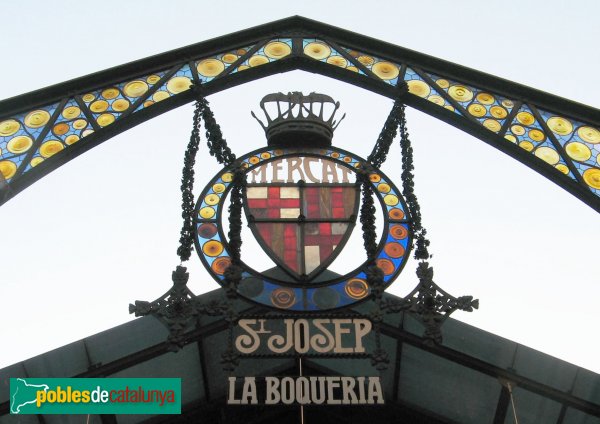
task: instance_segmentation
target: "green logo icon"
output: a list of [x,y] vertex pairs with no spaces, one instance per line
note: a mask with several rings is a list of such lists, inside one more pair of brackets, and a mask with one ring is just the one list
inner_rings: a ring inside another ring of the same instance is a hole
[[176,378],[34,378],[10,378],[10,414],[181,414],[181,379]]

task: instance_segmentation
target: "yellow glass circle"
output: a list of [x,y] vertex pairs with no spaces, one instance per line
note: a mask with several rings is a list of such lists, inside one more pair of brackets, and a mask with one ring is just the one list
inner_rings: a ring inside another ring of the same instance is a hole
[[212,188],[215,193],[223,193],[225,190],[225,185],[220,183],[216,183],[218,184],[214,184]]
[[455,100],[461,102],[465,102],[470,101],[473,97],[473,92],[468,88],[464,86],[460,85],[453,85],[448,90],[449,95]]
[[425,98],[430,94],[431,90],[428,84],[423,81],[419,80],[411,80],[407,82],[409,92],[420,97]]
[[262,55],[253,55],[248,61],[248,63],[250,67],[254,67],[269,63],[269,61],[267,57]]
[[510,134],[506,135],[505,134],[504,138],[514,143],[518,142],[517,141],[516,137]]
[[260,162],[260,161],[259,157],[255,156],[253,156],[249,158],[249,162],[252,164],[256,164]]
[[547,120],[548,127],[555,133],[561,135],[568,135],[573,131],[573,127],[572,123],[568,120],[564,118],[560,117],[552,117]]
[[99,125],[103,127],[104,127],[111,124],[115,121],[115,117],[113,114],[109,113],[105,113],[105,114],[100,115],[96,120]]
[[332,152],[330,156],[333,158],[339,158],[340,156],[341,155],[337,152]]
[[95,95],[90,93],[83,95],[82,98],[84,102],[88,103],[94,100],[95,99]]
[[391,189],[391,188],[388,184],[382,183],[377,186],[377,190],[382,193],[389,193]]
[[214,240],[210,240],[204,244],[202,248],[204,254],[211,257],[215,257],[220,255],[223,252],[224,248],[222,243],[218,241]]
[[11,178],[15,175],[15,174],[17,170],[17,166],[14,162],[6,160],[3,161],[0,161],[0,172],[6,181],[7,180]]
[[350,66],[346,68],[347,70],[358,73],[359,71],[357,67],[353,66]]
[[572,142],[565,145],[565,149],[568,155],[573,159],[577,161],[586,161],[591,158],[592,153],[590,149],[584,144],[580,142]]
[[34,157],[30,162],[31,166],[34,167],[38,165],[40,163],[44,161],[45,160],[41,157]]
[[84,129],[87,125],[87,121],[84,119],[78,119],[73,122],[73,127],[76,129]]
[[47,111],[43,110],[36,110],[31,112],[25,117],[24,121],[25,125],[31,128],[38,128],[44,126],[50,119],[50,115]]
[[75,143],[79,140],[79,136],[73,134],[66,137],[65,142],[67,145],[71,145]]
[[545,134],[541,131],[537,129],[532,129],[534,130],[529,131],[528,135],[532,140],[537,141],[537,142],[542,141],[546,138]]
[[60,141],[56,140],[50,140],[42,144],[39,150],[40,154],[45,158],[51,157],[52,156],[60,151],[64,149],[64,146]]
[[222,58],[221,58],[223,62],[230,64],[234,62],[238,59],[238,56],[234,54],[230,53],[229,53],[222,55]]
[[286,43],[279,41],[272,41],[267,44],[264,49],[265,55],[271,58],[275,59],[279,59],[289,55],[291,52],[291,47]]
[[209,194],[204,198],[205,203],[212,206],[218,204],[220,200],[220,198],[218,195],[214,194]]
[[64,123],[60,123],[54,126],[53,130],[52,130],[55,135],[60,136],[65,134],[70,130],[69,125],[63,122]]
[[87,129],[83,131],[81,135],[82,135],[82,138],[92,134],[94,133],[94,130],[92,129]]
[[485,93],[481,93],[477,94],[476,99],[481,103],[485,105],[490,105],[494,103],[495,99],[491,94]]
[[335,55],[328,57],[328,58],[326,62],[333,65],[344,68],[347,66],[348,62],[344,57],[336,55]]
[[508,114],[507,110],[500,106],[491,106],[490,111],[491,115],[498,119],[502,119],[506,118]]
[[527,112],[519,112],[516,117],[518,122],[522,124],[527,126],[532,124],[536,121],[534,117],[531,113]]
[[553,148],[543,146],[536,149],[534,154],[539,158],[552,165],[558,164],[560,158],[559,154]]
[[17,132],[20,128],[21,125],[18,121],[11,119],[0,122],[0,136],[8,136],[12,135]]
[[148,91],[149,87],[147,83],[141,80],[135,80],[137,81],[132,81],[128,83],[124,86],[123,90],[126,96],[134,98],[140,97]]
[[102,91],[101,95],[106,99],[108,99],[108,100],[116,98],[119,94],[119,90],[115,87],[111,87]]
[[563,164],[558,164],[554,167],[564,174],[567,175],[569,174],[569,170],[567,166]]
[[215,214],[215,210],[211,207],[205,207],[201,209],[200,209],[199,213],[201,217],[205,219],[209,219],[213,217]]
[[273,154],[276,156],[281,156],[284,152],[284,151],[280,149],[277,149],[273,151]]
[[504,100],[500,103],[506,108],[511,109],[514,105],[513,101],[509,100]]
[[435,104],[439,105],[440,106],[444,106],[445,102],[445,101],[441,96],[437,95],[432,95],[428,97],[428,100]]
[[81,113],[81,111],[79,107],[75,106],[70,106],[68,107],[67,107],[63,110],[62,115],[65,119],[73,119],[78,117]]
[[236,49],[236,54],[240,56],[246,54],[247,52],[247,50],[245,49],[238,49],[237,51]]
[[10,140],[7,144],[7,150],[14,154],[19,154],[29,150],[33,143],[33,140],[28,136],[16,136]]
[[95,113],[99,113],[103,112],[107,110],[109,106],[108,102],[104,100],[98,100],[93,102],[90,106],[90,110]]
[[449,105],[445,105],[444,108],[451,111],[455,111],[455,108],[453,106]]
[[496,132],[500,131],[501,127],[501,124],[497,121],[493,119],[487,119],[483,122],[483,126],[490,130],[491,131]]
[[397,196],[392,194],[389,194],[384,197],[384,202],[386,205],[393,206],[397,205],[399,202],[399,200]]
[[185,91],[189,89],[192,83],[190,78],[184,76],[175,77],[170,79],[166,87],[168,91],[174,94],[177,94],[181,92]]
[[124,99],[118,99],[113,102],[111,106],[113,111],[120,112],[127,110],[129,108],[130,104],[128,100]]
[[448,88],[450,85],[450,83],[445,79],[438,79],[436,82],[438,85],[439,86],[444,89]]
[[152,100],[147,100],[143,103],[143,107],[145,108],[150,106],[154,104],[155,102]]
[[311,42],[305,46],[304,50],[304,54],[317,60],[326,59],[331,53],[331,48],[325,44],[320,42]]
[[391,80],[398,77],[400,71],[397,65],[389,62],[379,62],[372,66],[372,71],[375,75],[384,80]]
[[197,66],[197,69],[200,74],[206,77],[213,77],[221,73],[225,68],[225,64],[221,61],[217,59],[211,58],[210,59],[206,59],[199,62]]
[[585,171],[584,170],[583,177],[584,181],[591,187],[596,189],[600,189],[600,169],[596,168],[590,168]]
[[374,174],[370,174],[369,177],[370,181],[374,183],[379,182],[381,180],[381,176],[378,174],[372,173]]
[[469,105],[467,109],[470,114],[476,117],[483,117],[487,112],[486,108],[480,104],[474,103],[470,105]]
[[236,69],[239,71],[243,71],[250,68],[248,67],[250,66],[245,65],[241,65]]
[[263,159],[269,159],[271,156],[272,155],[268,152],[264,152],[260,154],[260,157]]
[[526,140],[527,141],[523,141],[518,145],[525,150],[530,152],[532,151],[534,147],[532,143],[531,142]]
[[511,128],[511,132],[515,134],[516,135],[524,135],[525,133],[525,128],[519,125],[513,125]]
[[344,157],[343,160],[344,162],[348,163],[352,162],[352,158],[348,156]]
[[589,143],[594,144],[600,143],[600,132],[597,128],[586,126],[578,128],[577,132],[580,138],[585,141]]
[[366,55],[362,55],[357,58],[357,59],[360,63],[368,67],[369,66],[374,65],[372,64],[376,61],[375,60],[373,57]]
[[146,78],[146,82],[149,84],[154,84],[158,82],[161,78],[159,75],[151,75]]
[[170,97],[170,94],[166,91],[161,91],[158,91],[153,94],[152,98],[154,102],[159,102]]
[[226,173],[222,175],[221,178],[224,182],[231,182],[233,179],[233,174],[231,173]]

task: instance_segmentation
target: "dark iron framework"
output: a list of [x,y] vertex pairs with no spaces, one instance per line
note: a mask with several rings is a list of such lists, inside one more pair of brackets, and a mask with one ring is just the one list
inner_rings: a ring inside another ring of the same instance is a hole
[[597,151],[600,140],[600,111],[583,105],[499,78],[347,31],[299,17],[292,17],[162,54],[0,102],[0,169],[2,176],[0,202],[4,202],[43,176],[91,148],[125,130],[195,99],[189,83],[202,84],[207,95],[265,76],[297,69],[323,74],[364,88],[394,99],[399,82],[407,81],[410,92],[404,103],[453,125],[497,148],[553,181],[600,212],[600,169],[597,162]]

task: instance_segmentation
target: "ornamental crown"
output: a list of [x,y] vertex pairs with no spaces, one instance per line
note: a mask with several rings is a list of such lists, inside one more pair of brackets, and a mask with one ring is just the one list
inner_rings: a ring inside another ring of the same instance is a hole
[[340,102],[336,102],[329,96],[313,92],[306,96],[299,92],[289,92],[288,94],[276,93],[266,95],[260,102],[260,106],[264,113],[267,121],[266,126],[252,111],[252,116],[258,121],[265,131],[269,145],[278,146],[288,146],[325,147],[330,146],[334,131],[345,116],[345,113],[339,121],[335,121],[335,115],[340,106]]

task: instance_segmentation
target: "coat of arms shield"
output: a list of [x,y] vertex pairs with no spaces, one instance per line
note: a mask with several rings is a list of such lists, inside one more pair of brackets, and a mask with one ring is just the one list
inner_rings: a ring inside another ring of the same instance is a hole
[[248,184],[245,202],[249,225],[260,244],[268,255],[294,278],[298,280],[309,280],[320,273],[337,257],[350,235],[356,220],[359,196],[356,185],[349,183],[306,183],[302,181],[298,183],[268,184]]

